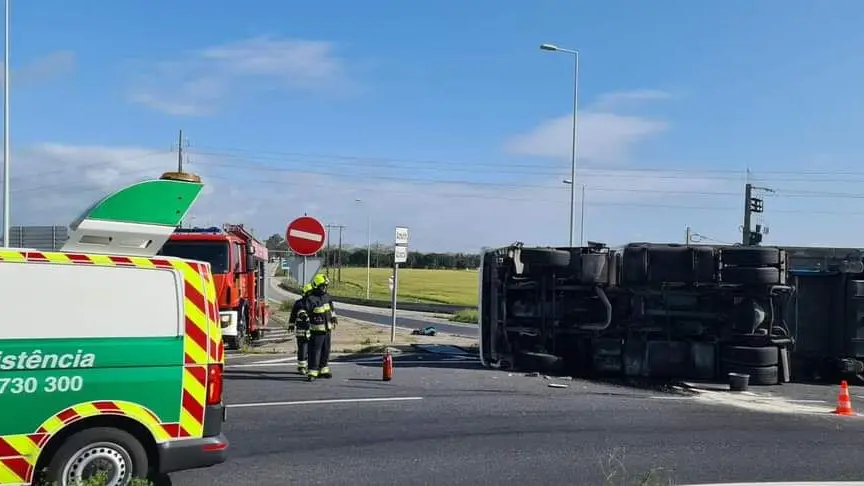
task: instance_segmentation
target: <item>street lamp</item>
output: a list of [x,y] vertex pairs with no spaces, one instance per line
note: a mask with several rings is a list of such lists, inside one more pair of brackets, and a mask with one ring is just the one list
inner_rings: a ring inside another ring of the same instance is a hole
[[[540,47],[540,50],[570,54],[574,56],[573,104],[571,156],[571,175],[570,180],[574,181],[576,177],[576,169],[578,122],[578,96],[579,74],[579,52],[576,50],[561,48],[556,45],[543,43]],[[575,218],[575,184],[571,184],[570,199],[570,223],[569,246],[573,246]]]
[[[584,232],[585,210],[585,192],[586,188],[585,184],[581,184],[580,219],[580,247],[584,246]],[[571,194],[573,186],[574,186],[571,179],[565,179],[561,181],[565,184],[571,185]]]
[[11,197],[10,186],[11,181],[10,174],[10,115],[9,111],[10,69],[9,61],[10,53],[10,6],[11,0],[5,0],[5,30],[4,57],[4,87],[3,102],[4,120],[3,149],[4,147],[3,180],[4,189],[3,196],[3,247],[10,247],[10,219],[11,215],[10,202]]
[[[366,301],[370,300],[371,292],[371,213],[366,205],[367,215],[367,271],[366,294]],[[354,201],[365,206],[365,201],[359,198]]]

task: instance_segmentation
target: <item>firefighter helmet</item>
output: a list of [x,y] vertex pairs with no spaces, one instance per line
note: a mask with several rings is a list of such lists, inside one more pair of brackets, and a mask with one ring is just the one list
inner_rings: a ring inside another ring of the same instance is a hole
[[317,288],[324,286],[328,286],[330,282],[328,277],[324,274],[319,273],[314,276],[312,280],[312,285]]

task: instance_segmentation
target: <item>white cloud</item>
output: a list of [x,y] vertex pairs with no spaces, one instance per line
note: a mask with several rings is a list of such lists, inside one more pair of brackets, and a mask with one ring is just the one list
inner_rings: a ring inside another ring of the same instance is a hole
[[661,90],[649,89],[638,89],[629,91],[611,92],[600,95],[594,102],[592,106],[593,110],[597,111],[602,110],[612,110],[628,103],[648,101],[664,100],[673,99],[672,94]]
[[[47,81],[61,75],[74,71],[76,59],[74,52],[65,50],[53,52],[25,63],[17,68],[14,63],[10,75],[12,82],[12,86],[18,87],[32,85]],[[4,82],[2,75],[0,75],[0,87],[2,87]],[[4,70],[2,59],[0,59],[0,71]]]
[[[327,167],[327,160],[316,164],[317,174],[292,170],[251,154],[241,162],[221,154],[194,153],[187,169],[202,176],[206,190],[191,212],[191,223],[202,227],[236,221],[254,229],[263,237],[283,232],[288,221],[306,212],[328,223],[347,225],[344,235],[345,244],[365,245],[367,217],[371,215],[373,241],[390,244],[397,224],[411,227],[411,247],[420,250],[470,250],[522,240],[528,244],[561,245],[568,241],[569,187],[552,175],[509,182],[445,183],[419,180],[417,175],[405,180],[383,178],[380,165],[350,169]],[[729,242],[740,238],[742,180],[735,175],[621,168],[617,169],[583,169],[576,180],[587,185],[586,238],[614,244],[638,240],[682,242],[686,225],[703,235]],[[45,143],[17,151],[13,157],[12,225],[67,224],[81,211],[97,199],[129,183],[157,176],[176,167],[176,153],[137,147],[77,146]],[[848,221],[854,217],[811,213],[854,211],[854,206],[838,209],[840,203],[858,200],[828,200],[768,198],[764,217],[772,228],[769,240],[790,243],[811,243],[817,234],[818,242],[852,246],[864,236]],[[774,184],[782,192],[815,190],[809,177],[804,182]],[[833,191],[855,193],[855,181]],[[577,192],[576,224],[578,236],[580,196]]]
[[267,37],[255,37],[249,39],[205,48],[188,54],[179,59],[138,68],[149,74],[137,77],[130,92],[130,100],[158,111],[178,116],[200,116],[212,114],[227,97],[240,95],[254,88],[272,88],[317,91],[347,87],[344,61],[335,55],[335,47],[332,43],[324,41]]
[[[655,90],[636,90],[638,91],[609,93],[599,97],[597,102],[578,112],[578,156],[580,160],[599,163],[614,163],[624,161],[636,144],[666,130],[668,125],[664,120],[640,116],[622,114],[610,111],[627,102],[665,99],[672,96],[664,92]],[[557,158],[570,158],[573,128],[572,127],[572,113],[544,121],[528,132],[514,136],[505,142],[505,151],[511,154]]]

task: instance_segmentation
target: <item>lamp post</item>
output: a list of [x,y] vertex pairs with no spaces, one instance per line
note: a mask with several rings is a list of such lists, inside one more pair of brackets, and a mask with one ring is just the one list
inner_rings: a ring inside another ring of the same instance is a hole
[[10,204],[11,196],[10,185],[11,181],[10,174],[10,164],[11,160],[10,149],[10,112],[9,108],[10,104],[9,100],[10,82],[10,67],[9,63],[10,53],[10,6],[11,0],[5,0],[5,30],[4,57],[4,88],[3,101],[4,123],[3,146],[4,144],[3,183],[4,188],[3,197],[3,247],[10,247],[10,221],[11,213]]
[[[571,153],[571,169],[570,180],[575,182],[576,174],[577,144],[578,142],[578,97],[579,75],[579,54],[578,50],[561,48],[553,44],[541,44],[540,48],[545,51],[564,53],[574,55],[573,103]],[[570,223],[569,246],[573,247],[575,218],[575,184],[571,184],[570,199]]]
[[371,292],[371,214],[364,200],[358,198],[354,201],[364,205],[367,211],[367,271],[366,294],[366,301],[370,300]]
[[[580,247],[584,246],[584,232],[585,210],[585,192],[586,188],[585,184],[580,184],[581,188],[580,215]],[[571,185],[571,189],[574,186],[571,179],[565,179],[561,181],[565,184]]]

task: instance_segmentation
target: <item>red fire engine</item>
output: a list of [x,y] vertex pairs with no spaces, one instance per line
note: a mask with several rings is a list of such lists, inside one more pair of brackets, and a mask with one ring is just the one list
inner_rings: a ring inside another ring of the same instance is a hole
[[160,254],[201,261],[210,263],[217,294],[223,337],[227,347],[236,349],[262,337],[266,327],[266,320],[269,310],[265,294],[266,282],[266,263],[268,259],[268,251],[265,245],[256,239],[240,224],[226,224],[221,228],[178,228],[161,250]]

